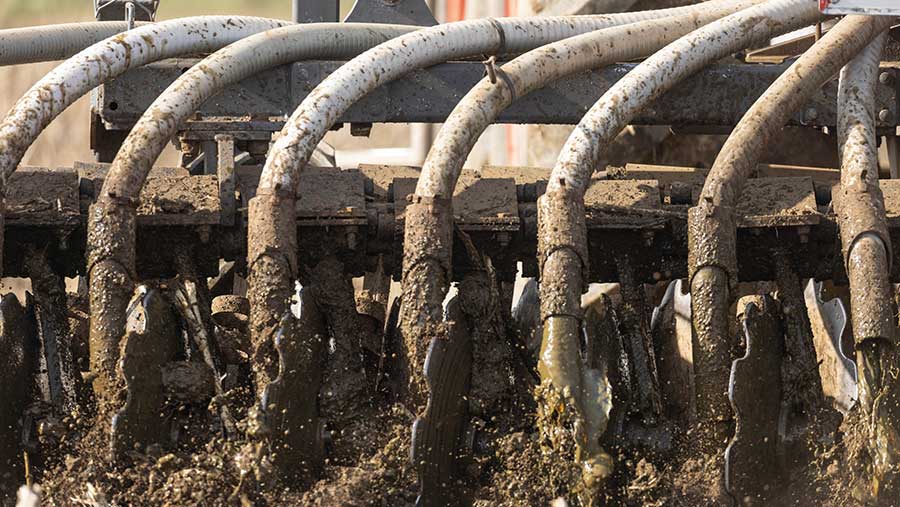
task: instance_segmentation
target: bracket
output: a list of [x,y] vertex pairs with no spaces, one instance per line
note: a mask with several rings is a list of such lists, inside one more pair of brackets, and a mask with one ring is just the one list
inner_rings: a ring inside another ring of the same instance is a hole
[[134,6],[134,21],[155,21],[156,14],[158,10],[160,0],[93,0],[95,19],[99,21],[117,21],[126,19],[129,4]]
[[357,0],[344,22],[400,24],[423,26],[435,26],[437,22],[432,12],[424,0]]

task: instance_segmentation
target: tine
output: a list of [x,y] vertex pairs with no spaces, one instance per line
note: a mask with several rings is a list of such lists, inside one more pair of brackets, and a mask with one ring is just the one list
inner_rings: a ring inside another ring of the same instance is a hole
[[322,359],[324,351],[326,332],[322,318],[308,289],[302,289],[300,293],[299,314],[296,318],[290,313],[285,314],[275,334],[275,349],[277,353],[277,376],[265,389],[259,406],[269,438],[269,444],[275,466],[287,477],[300,481],[308,480],[312,473],[319,469],[324,459],[325,447],[324,431],[317,414],[318,389],[309,388],[320,385],[322,376]]
[[171,304],[158,289],[138,288],[130,306],[126,319],[125,335],[121,341],[120,361],[117,370],[117,385],[124,385],[126,403],[114,415],[111,422],[111,438],[110,447],[114,461],[121,461],[127,459],[128,454],[136,450],[142,451],[152,444],[168,442],[168,416],[165,409],[166,396],[162,373],[164,367],[177,356],[179,333],[175,315]]
[[623,303],[620,313],[626,351],[633,374],[633,390],[635,395],[631,402],[635,404],[635,409],[640,412],[645,426],[655,426],[662,414],[662,402],[655,353],[650,332],[650,325],[646,295],[642,283],[635,279],[634,272],[629,259],[624,255],[618,262],[618,267]]
[[458,299],[454,297],[448,305],[448,321],[442,326],[443,331],[432,339],[425,362],[425,377],[429,385],[430,395],[425,413],[413,425],[411,458],[419,478],[420,492],[416,504],[420,507],[464,504],[463,496],[456,487],[459,471],[457,463],[459,454],[458,442],[468,414],[466,397],[470,384],[470,374],[472,363],[472,343]]
[[[29,373],[35,370],[35,345],[29,340],[31,325],[27,313],[14,294],[4,294],[0,300],[0,348],[3,352],[0,356],[0,487],[8,491],[19,485],[18,478],[24,476],[21,472],[22,434],[21,422],[29,397],[31,377]],[[7,483],[7,479],[13,479],[11,484]]]
[[843,349],[843,337],[848,320],[848,315],[842,301],[838,298],[825,302],[823,298],[823,283],[810,280],[805,289],[805,296],[812,320],[816,323],[814,336],[816,343],[816,351],[821,363],[820,369],[823,385],[823,393],[834,400],[834,407],[846,415],[858,399],[857,370],[855,361],[847,356]]
[[782,395],[781,365],[784,351],[784,341],[777,302],[769,296],[753,296],[743,299],[739,306],[745,303],[742,321],[742,329],[746,342],[746,354],[733,362],[729,388],[729,394],[736,421],[735,433],[726,450],[725,463],[726,490],[741,503],[748,497],[765,502],[767,493],[774,490],[780,476],[777,451],[780,407]]

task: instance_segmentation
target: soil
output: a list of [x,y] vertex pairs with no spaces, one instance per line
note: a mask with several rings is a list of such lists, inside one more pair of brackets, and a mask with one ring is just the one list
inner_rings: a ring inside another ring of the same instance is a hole
[[[382,391],[356,407],[359,417],[343,417],[343,428],[331,435],[328,457],[318,480],[302,488],[280,481],[259,444],[242,436],[224,439],[219,421],[205,402],[188,401],[203,395],[172,397],[169,403],[172,424],[180,429],[177,443],[167,449],[156,445],[127,453],[127,464],[110,464],[102,430],[88,409],[78,407],[52,430],[39,434],[39,451],[32,453],[32,475],[40,487],[44,505],[212,506],[217,505],[355,505],[414,506],[418,491],[415,472],[409,460],[410,432],[415,415]],[[575,442],[569,433],[553,446],[540,432],[530,388],[533,379],[517,378],[518,384],[489,412],[471,418],[472,451],[462,476],[475,506],[549,505],[559,498],[578,506],[577,486],[582,473],[574,458]],[[617,468],[597,505],[716,505],[723,497],[719,459],[690,455],[692,432],[681,433],[675,448],[686,452],[662,453],[629,445],[609,445]],[[791,477],[795,482],[774,496],[776,505],[805,505],[813,497],[818,505],[852,505],[858,502],[864,479],[848,477],[849,461],[868,461],[864,439],[851,431],[859,425],[856,416],[847,419],[839,434],[831,435],[816,451],[814,461]],[[248,376],[227,394],[238,416],[246,416],[252,398]],[[83,311],[70,312],[77,339],[86,340]],[[514,376],[534,366],[518,365],[505,373]],[[84,307],[84,302],[70,297],[73,310]],[[247,339],[234,341],[247,347]],[[755,505],[751,498],[742,504]]]

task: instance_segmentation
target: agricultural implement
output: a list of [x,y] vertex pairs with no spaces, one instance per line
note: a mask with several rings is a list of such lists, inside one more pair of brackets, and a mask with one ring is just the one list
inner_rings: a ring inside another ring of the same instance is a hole
[[[97,23],[0,30],[0,64],[66,59],[16,103],[0,127],[1,275],[31,280],[25,302],[10,293],[0,298],[0,476],[5,494],[38,483],[47,503],[192,504],[538,505],[560,500],[573,505],[887,503],[898,495],[897,283],[900,272],[891,240],[900,234],[898,51],[891,14],[876,2],[835,1],[856,6],[841,19],[826,17],[811,0],[714,0],[693,6],[606,15],[480,19],[440,24],[422,0],[360,0],[340,23],[336,1],[294,1],[295,22],[215,15],[155,22],[159,2],[98,0]],[[443,123],[420,167],[379,164],[337,168],[322,138],[345,124],[358,136],[388,124]],[[553,167],[463,167],[480,135],[490,124],[576,124]],[[93,159],[57,169],[19,164],[34,139],[64,109],[95,88],[90,119]],[[648,146],[637,146],[638,160],[622,160],[620,134],[628,126],[666,131],[671,141],[689,148],[715,140],[708,165],[672,156],[667,165],[644,162]],[[177,168],[155,164],[170,142],[180,151]]]

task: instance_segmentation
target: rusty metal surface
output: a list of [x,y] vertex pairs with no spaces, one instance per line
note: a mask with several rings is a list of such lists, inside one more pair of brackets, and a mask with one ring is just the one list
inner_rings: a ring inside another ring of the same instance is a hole
[[322,168],[310,168],[300,178],[301,184],[306,191],[297,201],[297,216],[299,220],[307,218],[366,218],[365,179],[360,171]]
[[[80,173],[67,169],[49,169],[37,168],[15,173],[10,180],[10,193],[6,200],[7,222],[10,226],[33,226],[56,227],[77,225],[80,221],[80,178],[91,180],[95,189],[104,172],[100,167],[83,167]],[[142,193],[138,213],[138,222],[142,225],[218,225],[220,221],[220,205],[217,178],[213,176],[189,176],[182,168],[159,169],[155,174],[161,176],[151,178]]]
[[[295,206],[298,223],[305,226],[348,225],[364,225],[367,218],[366,173],[354,169],[344,170],[333,168],[314,168],[310,167],[300,177],[300,182],[308,191],[298,199]],[[241,166],[236,168],[238,186],[243,201],[247,202],[255,196],[261,170],[261,167]]]
[[883,194],[884,199],[884,203],[888,225],[892,229],[900,228],[900,180],[887,179],[879,181],[879,185]]
[[[96,188],[98,191],[112,164],[108,163],[75,161],[72,168],[78,173],[80,178],[98,181]],[[188,170],[182,167],[170,167],[156,166],[151,170],[150,177],[166,177],[189,176],[190,174]]]
[[391,190],[392,185],[395,179],[406,178],[417,179],[420,173],[420,168],[409,166],[400,166],[367,164],[361,164],[358,170],[365,175],[368,180],[372,181],[372,188],[371,192],[374,197],[387,201]]
[[164,177],[150,178],[142,190],[140,203],[137,209],[139,225],[155,225],[219,225],[221,220],[220,216],[221,210],[219,196],[218,179],[214,176],[193,176],[189,177]]

